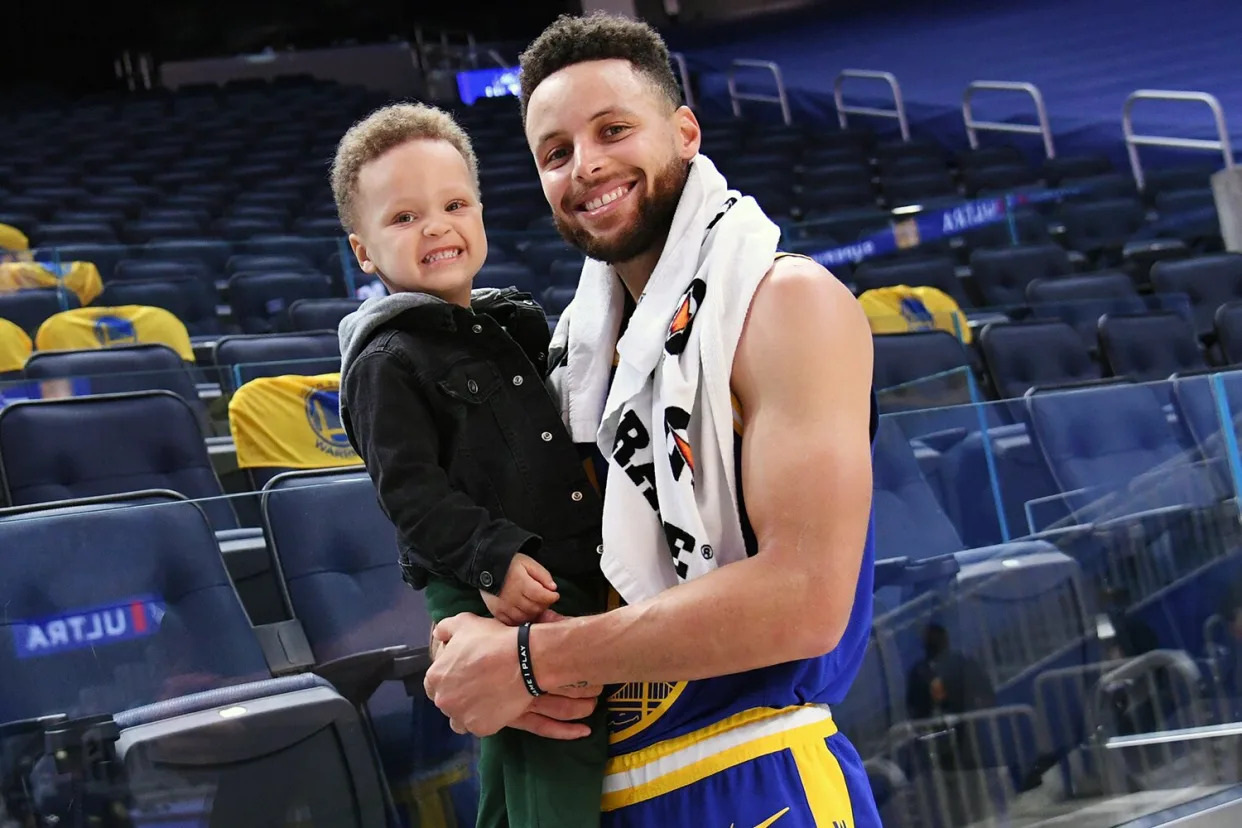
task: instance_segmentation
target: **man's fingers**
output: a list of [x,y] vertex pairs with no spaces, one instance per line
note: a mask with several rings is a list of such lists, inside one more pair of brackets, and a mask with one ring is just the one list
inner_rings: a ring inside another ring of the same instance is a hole
[[542,586],[548,591],[555,593],[558,588],[551,574],[545,567],[535,560],[531,559],[524,562],[524,566],[527,572]]
[[535,699],[529,711],[562,721],[573,721],[587,717],[594,711],[597,701],[596,697],[584,698],[572,698],[551,694],[546,694]]
[[590,728],[586,725],[556,720],[529,710],[516,720],[510,726],[545,738],[568,741],[583,738],[590,735]]
[[473,619],[478,617],[471,613],[460,613],[460,614],[447,618],[437,623],[433,629],[433,635],[435,639],[443,643],[448,643],[452,637],[462,624],[468,623],[468,619]]

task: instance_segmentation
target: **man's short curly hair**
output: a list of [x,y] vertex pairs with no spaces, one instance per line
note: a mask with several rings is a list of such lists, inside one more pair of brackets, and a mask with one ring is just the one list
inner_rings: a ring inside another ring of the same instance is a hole
[[457,149],[465,161],[477,194],[479,189],[478,162],[469,137],[461,126],[447,112],[424,104],[397,103],[382,107],[352,126],[340,140],[331,169],[330,179],[340,221],[347,232],[353,232],[357,219],[355,208],[358,180],[362,167],[395,148],[412,140],[443,140]]
[[625,59],[666,97],[673,108],[682,105],[682,91],[671,68],[668,48],[658,33],[648,24],[627,18],[598,12],[586,16],[562,15],[538,36],[519,56],[521,88],[520,100],[523,118],[530,98],[536,88],[550,75],[566,67],[582,62],[610,59]]

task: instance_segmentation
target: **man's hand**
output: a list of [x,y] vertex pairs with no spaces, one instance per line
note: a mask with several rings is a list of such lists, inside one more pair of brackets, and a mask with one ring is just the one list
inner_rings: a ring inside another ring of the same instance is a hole
[[516,632],[497,621],[465,613],[440,621],[433,631],[433,663],[425,678],[427,696],[449,717],[454,731],[482,736],[492,735],[504,727],[511,726],[551,738],[576,739],[590,734],[587,726],[570,722],[586,717],[594,710],[601,688],[597,686],[556,688],[555,693],[535,698],[526,689],[518,669]]
[[516,626],[535,619],[558,600],[557,586],[548,570],[528,555],[517,553],[511,561],[499,595],[480,590],[483,600],[493,617],[510,626]]

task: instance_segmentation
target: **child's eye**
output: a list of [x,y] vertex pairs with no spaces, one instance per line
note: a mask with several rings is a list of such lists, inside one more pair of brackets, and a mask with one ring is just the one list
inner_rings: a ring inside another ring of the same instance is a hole
[[458,199],[450,202],[446,207],[446,211],[453,212],[462,209],[468,206],[464,200]]
[[415,216],[411,213],[401,213],[396,216],[394,220],[395,223],[410,223],[415,220]]

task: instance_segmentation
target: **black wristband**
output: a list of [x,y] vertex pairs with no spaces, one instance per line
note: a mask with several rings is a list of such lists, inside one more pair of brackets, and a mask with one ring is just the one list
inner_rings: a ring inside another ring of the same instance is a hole
[[518,651],[519,667],[523,681],[529,693],[536,697],[543,695],[545,691],[541,689],[535,679],[532,666],[529,640],[531,624],[527,622],[518,627]]

